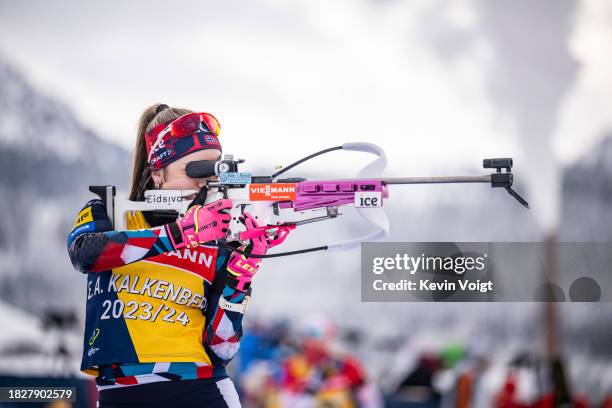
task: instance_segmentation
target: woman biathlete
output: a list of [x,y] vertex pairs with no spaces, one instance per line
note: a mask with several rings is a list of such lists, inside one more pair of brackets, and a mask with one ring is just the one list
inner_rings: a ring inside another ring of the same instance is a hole
[[[87,300],[82,371],[96,376],[100,407],[196,407],[239,407],[240,403],[234,386],[224,367],[237,353],[242,333],[242,321],[250,294],[251,279],[259,267],[259,258],[249,258],[232,251],[205,244],[226,237],[230,216],[226,211],[232,207],[231,200],[223,199],[202,206],[196,205],[175,221],[157,219],[152,213],[133,211],[127,214],[127,231],[113,231],[102,200],[90,200],[80,212],[68,238],[69,255],[74,267],[87,275]],[[140,118],[135,153],[130,200],[144,200],[144,191],[153,189],[198,190],[209,180],[189,178],[185,170],[187,162],[199,160],[216,160],[221,156],[220,125],[212,115],[157,104],[147,108]],[[241,249],[253,254],[265,254],[270,247],[284,241],[255,238],[248,246]],[[246,212],[244,222],[247,229],[258,228],[257,221]]]

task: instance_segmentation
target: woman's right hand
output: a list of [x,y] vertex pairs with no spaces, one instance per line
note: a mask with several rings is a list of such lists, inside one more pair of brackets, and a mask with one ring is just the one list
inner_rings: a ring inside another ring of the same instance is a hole
[[174,243],[176,249],[184,247],[191,248],[195,247],[203,243],[224,238],[226,237],[229,225],[232,216],[224,210],[231,209],[233,205],[231,199],[221,199],[202,206],[196,205],[192,207],[181,217],[176,222],[182,237],[182,244],[178,244]]

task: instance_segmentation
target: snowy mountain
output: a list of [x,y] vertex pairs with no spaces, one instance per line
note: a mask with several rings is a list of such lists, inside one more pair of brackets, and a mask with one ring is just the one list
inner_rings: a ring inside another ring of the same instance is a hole
[[0,268],[0,298],[21,308],[34,312],[51,307],[67,308],[82,305],[84,280],[70,265],[65,246],[66,235],[81,206],[92,197],[88,190],[88,184],[115,184],[124,187],[128,173],[129,158],[127,152],[115,145],[105,141],[77,120],[68,107],[33,88],[20,73],[5,62],[0,61],[0,197],[0,212],[3,216],[0,225],[0,254],[2,261]]
[[[8,184],[20,185],[39,182],[35,186],[45,189],[45,193],[61,193],[66,190],[57,188],[58,184],[72,185],[77,188],[80,179],[89,174],[97,174],[101,171],[108,172],[110,176],[126,177],[127,153],[119,146],[106,142],[76,119],[68,107],[34,89],[21,74],[9,65],[0,60],[0,149],[3,159],[10,160],[5,166],[12,172],[3,172],[1,182]],[[48,186],[41,181],[49,181]]]

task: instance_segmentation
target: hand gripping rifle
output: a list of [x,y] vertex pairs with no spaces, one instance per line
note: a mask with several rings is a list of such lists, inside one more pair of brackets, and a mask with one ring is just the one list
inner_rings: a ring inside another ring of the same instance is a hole
[[[386,155],[380,147],[369,143],[345,143],[345,144],[319,151],[297,161],[269,176],[253,176],[247,172],[238,172],[238,165],[245,161],[226,154],[216,161],[195,161],[187,163],[186,172],[189,177],[196,178],[218,176],[219,181],[209,181],[199,192],[195,190],[149,190],[145,192],[145,201],[130,201],[118,195],[114,186],[89,186],[90,191],[96,194],[105,202],[108,215],[116,230],[126,229],[126,212],[135,210],[152,211],[158,216],[168,217],[169,223],[193,205],[202,204],[223,198],[232,199],[234,206],[231,211],[232,218],[227,238],[216,244],[241,253],[227,242],[242,241],[246,245],[253,236],[265,235],[269,239],[281,236],[301,225],[332,219],[341,215],[338,208],[352,204],[361,216],[376,228],[372,233],[343,242],[294,251],[249,257],[275,257],[322,250],[344,250],[353,248],[365,241],[381,240],[388,236],[389,221],[382,208],[384,201],[389,197],[389,185],[457,183],[488,183],[494,188],[503,188],[522,205],[529,209],[528,203],[513,189],[512,158],[483,159],[483,168],[496,169],[495,173],[479,176],[413,177],[379,178],[386,166]],[[364,167],[355,179],[309,180],[301,177],[279,178],[281,174],[314,157],[337,150],[365,152],[375,155],[376,159]],[[246,231],[241,219],[245,211],[251,212],[263,226],[255,230]],[[317,216],[289,221],[291,213],[310,213],[321,211]],[[198,194],[191,202],[185,198]]]

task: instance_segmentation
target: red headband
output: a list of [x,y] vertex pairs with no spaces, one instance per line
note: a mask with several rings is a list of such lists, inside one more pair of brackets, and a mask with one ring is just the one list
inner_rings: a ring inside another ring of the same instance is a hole
[[156,126],[146,133],[145,136],[148,159],[149,166],[154,169],[160,169],[188,154],[199,150],[212,149],[223,150],[218,139],[220,131],[220,124],[212,114],[202,112],[198,113],[190,113],[182,116],[170,122],[163,123]]

